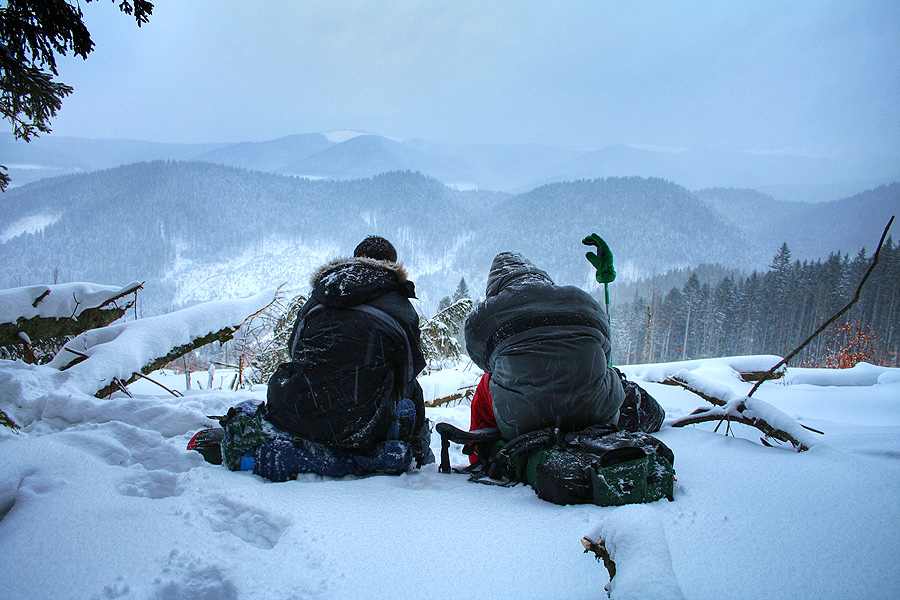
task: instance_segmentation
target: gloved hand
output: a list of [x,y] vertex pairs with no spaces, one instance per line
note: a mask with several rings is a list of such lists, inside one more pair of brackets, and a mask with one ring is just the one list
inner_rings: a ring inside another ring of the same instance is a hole
[[584,245],[597,247],[597,253],[591,252],[586,252],[586,257],[596,270],[596,278],[599,283],[609,283],[615,280],[616,274],[613,264],[613,255],[606,242],[595,233],[593,233],[582,241]]

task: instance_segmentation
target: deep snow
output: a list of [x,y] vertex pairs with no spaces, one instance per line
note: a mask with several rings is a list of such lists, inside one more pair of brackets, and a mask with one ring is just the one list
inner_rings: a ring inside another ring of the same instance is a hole
[[[246,398],[265,398],[264,386],[237,392],[207,389],[208,374],[196,372],[194,390],[177,399],[145,380],[130,386],[135,399],[119,394],[101,401],[62,383],[52,368],[0,361],[0,407],[24,428],[17,434],[0,426],[0,599],[77,598],[604,598],[607,572],[591,555],[582,554],[581,536],[603,535],[615,549],[619,572],[611,587],[612,598],[684,597],[689,598],[896,598],[900,581],[900,371],[864,365],[845,371],[789,369],[784,380],[765,383],[753,396],[825,433],[808,453],[761,446],[757,430],[736,425],[736,438],[712,432],[714,424],[677,429],[665,426],[658,436],[675,451],[677,478],[675,501],[628,507],[558,506],[539,500],[529,487],[501,488],[468,483],[463,475],[439,475],[436,464],[396,477],[325,479],[310,474],[280,485],[204,463],[198,454],[184,449],[189,437],[215,414]],[[749,390],[731,367],[742,361],[771,364],[771,356],[624,367],[625,372],[648,389],[665,407],[669,421],[707,403],[684,389],[645,382],[684,369],[744,396]],[[466,363],[422,378],[427,401],[476,382],[479,372]],[[429,418],[468,427],[469,409],[466,405],[428,409]],[[184,375],[156,373],[162,384],[184,390]],[[213,388],[226,388],[232,374],[220,368]],[[453,462],[463,465],[464,457],[454,448]]]

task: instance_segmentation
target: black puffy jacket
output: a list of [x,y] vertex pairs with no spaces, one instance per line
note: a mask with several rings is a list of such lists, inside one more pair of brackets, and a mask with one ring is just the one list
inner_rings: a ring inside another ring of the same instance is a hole
[[609,365],[610,343],[610,327],[604,310],[589,294],[576,287],[555,285],[547,274],[520,254],[505,251],[494,258],[489,275],[485,300],[476,306],[465,322],[465,337],[468,355],[484,371],[491,373],[490,386],[495,417],[503,437],[508,440],[527,432],[554,426],[568,432],[597,424],[616,424],[624,394],[620,379]]
[[388,429],[395,419],[397,402],[403,398],[412,398],[417,408],[416,432],[425,421],[422,391],[415,377],[426,366],[419,342],[418,316],[408,299],[415,297],[414,287],[400,264],[363,258],[338,259],[324,266],[314,275],[311,297],[299,312],[289,343],[292,362],[281,365],[269,380],[266,417],[278,427],[309,440],[345,449],[366,449],[386,439]]

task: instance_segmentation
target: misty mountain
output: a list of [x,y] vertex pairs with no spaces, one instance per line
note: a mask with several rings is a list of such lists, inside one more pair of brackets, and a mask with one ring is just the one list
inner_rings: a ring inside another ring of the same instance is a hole
[[279,168],[277,172],[288,175],[336,180],[366,178],[393,171],[419,171],[451,185],[457,182],[475,180],[474,168],[464,161],[451,157],[421,151],[414,146],[374,135],[361,135],[333,145],[313,155]]
[[278,172],[286,166],[299,161],[323,151],[334,145],[324,134],[298,134],[267,142],[247,142],[230,145],[194,156],[192,160],[267,172]]
[[0,163],[8,167],[14,186],[18,186],[45,178],[74,173],[94,171],[139,162],[158,160],[189,160],[226,145],[220,144],[189,144],[159,143],[129,140],[101,140],[70,137],[47,136],[34,138],[28,143],[15,139],[12,133],[0,133]]
[[781,203],[747,190],[706,190],[699,194],[661,178],[613,178],[549,184],[522,194],[456,190],[420,173],[393,172],[359,180],[309,180],[202,163],[156,161],[45,180],[6,191],[0,223],[0,288],[49,282],[57,271],[61,281],[83,280],[110,283],[147,280],[142,309],[152,313],[199,301],[241,295],[281,282],[303,289],[313,271],[330,258],[349,255],[362,237],[375,232],[391,239],[416,282],[424,311],[429,311],[465,277],[475,294],[483,289],[490,261],[497,252],[516,249],[531,258],[558,282],[597,289],[580,240],[594,231],[606,239],[612,248],[621,282],[703,263],[744,270],[766,266],[782,241],[790,245],[795,259],[820,258],[837,249],[854,254],[863,246],[872,248],[889,216],[900,208],[900,183],[824,205]]
[[300,134],[265,142],[207,145],[156,144],[118,140],[84,140],[77,138],[37,138],[29,144],[13,140],[11,134],[0,135],[0,155],[9,167],[15,186],[50,176],[108,168],[150,160],[191,160],[281,174],[333,180],[365,178],[392,171],[417,171],[458,189],[482,189],[519,193],[549,183],[613,177],[660,177],[693,189],[725,187],[758,189],[782,200],[827,201],[842,198],[900,179],[900,154],[872,156],[852,152],[838,157],[796,152],[754,152],[723,148],[690,148],[676,149],[642,148],[621,145],[602,148],[568,148],[537,144],[452,144],[427,142],[423,140],[399,141],[376,135],[344,132],[340,135]]
[[830,252],[842,251],[851,255],[863,247],[873,251],[891,215],[900,214],[900,183],[895,182],[840,200],[815,204],[783,202],[773,200],[770,196],[751,190],[729,189],[708,189],[697,192],[697,197],[726,218],[730,225],[743,232],[745,236],[768,248],[777,248],[782,243],[788,243],[794,257],[802,259],[823,258]]
[[[833,191],[846,189],[847,184],[855,192],[865,188],[857,187],[862,179],[879,184],[894,181],[900,173],[900,163],[896,156],[845,156],[841,158],[803,155],[794,153],[754,152],[724,148],[642,149],[622,145],[603,148],[585,154],[556,166],[547,181],[568,181],[579,179],[632,176],[659,177],[675,181],[691,189],[710,187],[732,187],[758,189],[766,189],[784,199],[830,200],[840,196],[829,196]],[[805,196],[818,192],[819,196]]]

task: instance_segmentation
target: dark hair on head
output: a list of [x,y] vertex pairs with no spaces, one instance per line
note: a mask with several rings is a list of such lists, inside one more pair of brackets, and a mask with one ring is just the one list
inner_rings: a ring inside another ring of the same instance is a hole
[[354,251],[354,257],[363,257],[378,260],[393,262],[397,262],[398,255],[393,245],[387,240],[381,236],[370,235],[359,244]]

